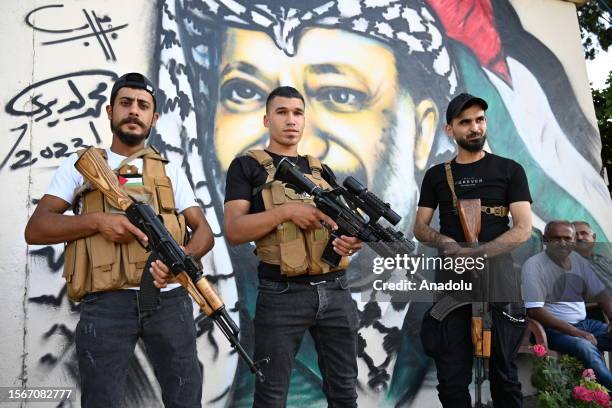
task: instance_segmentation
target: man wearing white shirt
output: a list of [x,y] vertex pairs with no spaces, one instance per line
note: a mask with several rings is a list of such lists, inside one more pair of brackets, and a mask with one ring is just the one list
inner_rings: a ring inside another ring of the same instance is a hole
[[[148,271],[143,271],[149,256],[138,241],[147,241],[146,235],[132,224],[120,211],[112,207],[99,190],[81,189],[84,177],[73,167],[78,157],[74,154],[60,165],[46,193],[42,198],[26,226],[25,237],[28,244],[50,244],[66,242],[64,273],[70,298],[80,302],[80,316],[75,339],[80,375],[83,407],[100,407],[121,406],[124,402],[124,387],[130,360],[139,337],[143,341],[161,387],[164,405],[176,407],[200,407],[202,396],[202,376],[196,353],[196,333],[191,300],[184,289],[177,283],[168,283],[170,276],[167,266],[157,259]],[[145,148],[145,141],[160,115],[156,111],[155,89],[146,77],[138,73],[129,73],[117,78],[111,92],[110,104],[106,108],[113,136],[110,148],[102,152],[110,167],[117,171],[122,188],[129,194],[149,203],[162,219],[169,231],[186,252],[198,259],[213,247],[213,235],[184,173],[165,159],[152,147]],[[143,273],[152,273],[156,287],[161,288],[158,307],[154,310],[144,310],[138,286]],[[189,242],[183,242],[186,232],[185,223],[192,230]],[[64,214],[72,206],[76,215]]]
[[544,233],[545,250],[527,260],[522,269],[522,289],[528,314],[532,318],[538,320],[545,328],[550,349],[578,357],[587,368],[591,368],[595,371],[598,381],[606,387],[612,390],[612,374],[605,364],[600,352],[612,350],[612,336],[609,332],[611,327],[600,321],[586,318],[585,300],[598,303],[602,310],[608,317],[612,317],[612,307],[609,296],[604,286],[597,277],[588,261],[572,250],[575,244],[575,231],[573,225],[566,221],[551,221],[546,225]]

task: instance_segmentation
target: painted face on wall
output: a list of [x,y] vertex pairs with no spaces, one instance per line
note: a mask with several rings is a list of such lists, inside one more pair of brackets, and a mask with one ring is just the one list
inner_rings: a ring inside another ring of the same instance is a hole
[[[219,102],[216,109],[215,128],[215,151],[224,171],[234,157],[252,148],[266,147],[268,135],[260,120],[264,114],[267,94],[276,87],[282,85],[293,86],[303,94],[306,100],[307,121],[299,148],[299,153],[314,155],[329,163],[337,174],[352,174],[372,185],[379,163],[384,162],[385,152],[395,140],[400,101],[408,101],[409,111],[403,112],[402,122],[408,124],[405,128],[413,133],[405,138],[407,143],[414,142],[416,108],[409,97],[403,97],[398,84],[396,62],[393,52],[385,45],[377,41],[341,30],[315,28],[305,31],[300,39],[296,55],[290,58],[263,32],[232,28],[227,30],[220,63]],[[435,126],[435,115],[430,115],[427,129]],[[432,113],[421,107],[422,112]]]

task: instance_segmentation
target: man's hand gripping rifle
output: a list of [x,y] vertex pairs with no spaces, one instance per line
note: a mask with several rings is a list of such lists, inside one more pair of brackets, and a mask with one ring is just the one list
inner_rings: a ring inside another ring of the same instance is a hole
[[[342,235],[356,237],[367,243],[377,243],[373,249],[380,255],[384,257],[392,257],[399,253],[412,253],[415,247],[413,243],[404,237],[402,233],[389,226],[384,227],[378,221],[382,217],[395,226],[401,218],[389,205],[370,192],[354,178],[349,176],[344,181],[342,186],[337,185],[334,180],[328,180],[333,189],[325,190],[318,186],[302,174],[293,163],[286,159],[282,159],[277,168],[275,179],[287,184],[300,193],[307,193],[313,196],[316,207],[335,221],[338,226],[337,230],[330,232],[331,236],[321,258],[325,262],[333,267],[337,266],[342,257],[333,250],[332,241]],[[367,215],[367,220],[362,214]]]
[[[89,147],[74,164],[78,171],[84,176],[86,180],[101,191],[115,207],[125,212],[128,220],[148,236],[148,248],[157,260],[158,258],[167,265],[179,283],[184,287],[206,315],[212,319],[244,361],[262,383],[265,379],[260,369],[261,365],[269,362],[269,357],[254,363],[241,345],[238,339],[239,329],[227,312],[225,305],[204,276],[203,272],[193,258],[185,253],[170,234],[157,215],[148,204],[139,202],[131,197],[119,187],[117,177],[108,166],[106,162],[95,149]],[[143,275],[143,281],[147,278],[152,286],[152,279],[146,266]]]

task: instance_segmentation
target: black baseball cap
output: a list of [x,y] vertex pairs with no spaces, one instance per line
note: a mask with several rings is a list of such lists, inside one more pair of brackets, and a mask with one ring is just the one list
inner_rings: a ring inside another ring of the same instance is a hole
[[146,77],[140,73],[132,72],[123,75],[116,80],[112,88],[110,102],[114,101],[116,95],[119,90],[124,87],[136,88],[137,89],[142,89],[150,93],[153,98],[154,104],[156,106],[155,92],[155,88],[150,80]]
[[451,123],[453,119],[460,115],[464,110],[473,105],[480,105],[485,111],[489,107],[486,101],[480,98],[467,93],[461,93],[452,99],[449,104],[446,113],[446,120],[447,124]]

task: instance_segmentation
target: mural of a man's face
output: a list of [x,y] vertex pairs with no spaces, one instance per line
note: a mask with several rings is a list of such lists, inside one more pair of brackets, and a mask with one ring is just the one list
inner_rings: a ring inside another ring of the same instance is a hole
[[299,153],[314,155],[329,163],[336,173],[354,175],[372,185],[387,156],[399,142],[409,144],[410,157],[402,158],[409,161],[427,158],[437,121],[437,111],[430,101],[425,101],[416,106],[408,95],[400,89],[395,57],[390,48],[378,41],[336,29],[311,28],[305,31],[300,38],[295,56],[288,57],[266,33],[230,27],[226,33],[220,61],[219,101],[217,105],[215,121],[215,151],[222,168],[226,170],[233,157],[251,148],[265,146],[269,134],[261,124],[267,94],[279,85],[293,86],[303,94],[306,100],[307,121],[299,148]]

